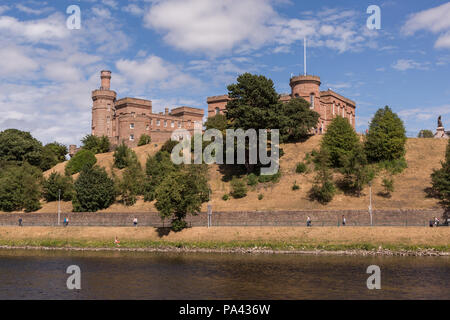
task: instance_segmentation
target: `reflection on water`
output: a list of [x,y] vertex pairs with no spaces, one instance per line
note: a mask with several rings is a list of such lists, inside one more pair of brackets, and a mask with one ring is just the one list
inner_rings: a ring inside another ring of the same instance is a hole
[[[340,256],[205,254],[97,252],[27,251],[16,250],[12,251],[0,251],[0,299],[291,299],[450,299],[450,259],[446,257],[364,257]],[[69,275],[64,272],[69,265],[78,265],[81,269],[81,291],[71,291],[66,288],[66,281]],[[374,264],[381,267],[381,290],[367,290],[366,281],[369,276],[366,272],[367,267]]]

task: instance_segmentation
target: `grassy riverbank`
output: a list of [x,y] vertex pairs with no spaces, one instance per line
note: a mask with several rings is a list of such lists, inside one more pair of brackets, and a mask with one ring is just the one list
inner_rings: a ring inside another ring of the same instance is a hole
[[114,240],[116,235],[120,241],[120,248],[133,250],[140,249],[150,251],[207,251],[230,252],[294,252],[323,251],[327,252],[348,251],[390,253],[423,253],[427,251],[450,253],[450,228],[400,227],[324,227],[316,228],[294,227],[223,227],[215,228],[195,227],[176,233],[150,227],[66,227],[0,227],[0,246],[7,247],[51,248],[80,249],[111,249],[115,248]]

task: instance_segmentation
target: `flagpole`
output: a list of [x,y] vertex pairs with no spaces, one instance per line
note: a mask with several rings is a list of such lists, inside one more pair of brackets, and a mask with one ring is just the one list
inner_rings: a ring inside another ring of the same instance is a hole
[[306,64],[306,37],[304,37],[304,73],[305,77],[307,73],[306,69],[307,71]]

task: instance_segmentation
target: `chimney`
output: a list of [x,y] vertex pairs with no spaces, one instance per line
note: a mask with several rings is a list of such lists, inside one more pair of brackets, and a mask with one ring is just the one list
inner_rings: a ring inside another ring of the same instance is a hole
[[167,115],[169,114],[169,108],[166,107],[165,110],[164,114]]
[[101,71],[101,89],[104,90],[110,90],[110,83],[111,75],[111,71],[106,70],[102,70],[104,71]]

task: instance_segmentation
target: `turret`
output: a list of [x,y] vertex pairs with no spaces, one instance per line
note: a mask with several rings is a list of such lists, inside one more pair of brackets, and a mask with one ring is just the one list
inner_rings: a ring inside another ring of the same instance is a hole
[[103,90],[110,90],[110,83],[111,75],[111,71],[106,70],[102,70],[104,71],[101,71],[101,85],[100,89]]
[[101,71],[101,85],[100,89],[92,91],[92,98],[93,102],[92,111],[92,134],[100,137],[102,136],[113,137],[113,120],[116,96],[116,92],[111,90],[110,91],[110,87],[111,71]]
[[320,77],[316,76],[308,75],[304,75],[302,76],[298,76],[290,78],[290,85],[292,90],[291,94],[292,98],[298,97],[302,97],[311,104],[311,109],[320,110],[320,86],[321,84]]

